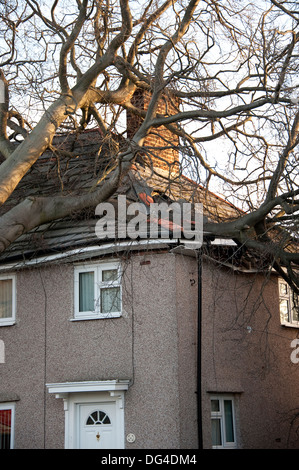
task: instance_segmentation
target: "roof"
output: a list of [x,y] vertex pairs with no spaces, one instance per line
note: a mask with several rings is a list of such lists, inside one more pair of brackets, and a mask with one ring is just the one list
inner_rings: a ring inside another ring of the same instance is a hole
[[[0,216],[28,196],[45,196],[77,194],[90,190],[90,186],[94,184],[113,163],[115,155],[123,144],[123,140],[116,137],[113,141],[103,137],[99,129],[93,129],[80,134],[72,133],[56,135],[52,147],[45,152],[22,180],[14,192],[1,209]],[[137,162],[123,180],[118,190],[110,201],[115,204],[119,194],[126,195],[128,205],[132,202],[146,202],[142,196],[148,195],[156,202],[199,202],[203,204],[204,215],[210,220],[217,221],[231,220],[238,217],[241,211],[229,203],[183,175],[177,173],[169,175],[165,170],[152,169]],[[0,257],[0,262],[4,263],[22,259],[31,259],[41,255],[59,253],[68,250],[103,243],[96,235],[95,226],[98,219],[93,208],[60,220],[45,224],[18,238]]]

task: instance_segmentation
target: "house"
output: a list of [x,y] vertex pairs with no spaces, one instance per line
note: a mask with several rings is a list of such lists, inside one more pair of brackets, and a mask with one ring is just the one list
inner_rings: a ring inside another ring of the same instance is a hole
[[[242,250],[231,240],[218,240],[204,232],[201,249],[191,249],[175,237],[122,239],[117,232],[114,239],[100,240],[96,234],[97,216],[91,211],[42,226],[21,237],[2,254],[0,260],[0,410],[1,448],[30,449],[205,449],[218,448],[265,449],[298,448],[299,373],[296,346],[298,320],[288,287],[268,266],[267,261]],[[37,187],[31,182],[42,181],[43,194],[74,188],[83,192],[88,185],[91,167],[97,171],[108,153],[97,129],[79,135],[57,136],[54,145],[64,151],[48,150],[21,183],[9,205]],[[213,218],[236,217],[238,210],[212,193],[203,194],[204,190],[176,172],[177,160],[173,160],[174,177],[171,186],[167,180],[168,170],[155,164],[155,171],[144,166],[141,158],[127,176],[111,204],[116,204],[118,195],[125,195],[129,203],[145,201],[147,193],[156,201],[203,201],[205,217]],[[84,153],[85,159],[73,159],[66,156],[70,149],[78,155]],[[173,157],[161,153],[164,164]]]

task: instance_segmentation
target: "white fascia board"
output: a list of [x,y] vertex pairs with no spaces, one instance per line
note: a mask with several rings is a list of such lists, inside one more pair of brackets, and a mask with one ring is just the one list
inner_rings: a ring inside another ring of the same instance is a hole
[[[179,245],[179,247],[184,247],[184,240],[180,239],[159,238],[158,239],[132,240],[128,241],[109,243],[104,243],[101,245],[96,245],[65,251],[61,253],[39,257],[29,260],[22,260],[21,262],[2,264],[2,266],[0,261],[0,273],[2,272],[11,271],[15,269],[20,269],[29,266],[36,266],[61,260],[74,257],[97,256],[107,254],[120,252],[124,250],[155,249],[163,248],[166,245]],[[195,251],[189,248],[186,248],[187,251]],[[185,243],[189,243],[187,239]]]

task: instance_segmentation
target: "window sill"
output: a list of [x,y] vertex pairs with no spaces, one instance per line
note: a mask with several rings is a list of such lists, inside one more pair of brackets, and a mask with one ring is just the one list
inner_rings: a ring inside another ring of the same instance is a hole
[[107,319],[120,318],[122,315],[122,313],[113,313],[109,314],[93,315],[85,315],[79,316],[81,315],[76,315],[75,317],[70,319],[71,322],[81,321],[88,320],[103,320]]
[[238,448],[236,444],[234,443],[230,445],[226,444],[228,445],[222,445],[216,446],[218,445],[212,446],[212,449],[221,449],[223,450],[236,449]]
[[16,323],[16,321],[12,319],[10,319],[5,321],[1,320],[0,323],[0,327],[11,326],[15,325]]
[[281,323],[282,328],[283,327],[292,328],[297,328],[298,330],[299,326],[299,322],[295,323]]

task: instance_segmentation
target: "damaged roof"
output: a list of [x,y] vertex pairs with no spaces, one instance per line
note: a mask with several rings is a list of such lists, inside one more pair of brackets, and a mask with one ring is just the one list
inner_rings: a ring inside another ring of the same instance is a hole
[[[39,159],[21,181],[16,189],[1,209],[0,215],[6,212],[27,197],[32,196],[52,196],[58,194],[65,196],[79,194],[90,189],[102,176],[104,171],[110,168],[114,161],[114,157],[124,143],[122,139],[115,140],[104,138],[98,129],[92,129],[79,134],[73,133],[63,134],[55,136],[52,146]],[[147,204],[146,197],[155,202],[199,202],[203,204],[204,216],[211,221],[226,221],[236,219],[242,212],[231,204],[212,193],[188,178],[178,173],[170,174],[166,171],[158,168],[152,169],[143,165],[141,159],[136,161],[131,170],[122,181],[118,190],[110,201],[115,203],[119,194],[126,195],[127,203],[136,202],[142,202]],[[82,248],[105,243],[96,236],[95,225],[98,220],[93,209],[63,219],[42,225],[18,238],[0,257],[0,262],[5,263],[25,259],[31,259],[41,255],[58,253],[76,248]]]

